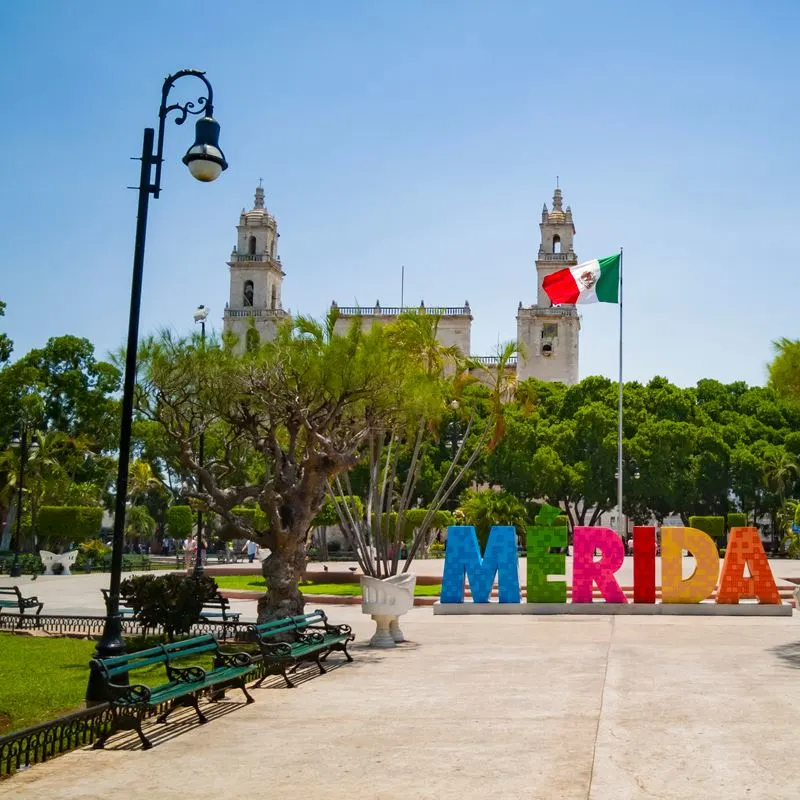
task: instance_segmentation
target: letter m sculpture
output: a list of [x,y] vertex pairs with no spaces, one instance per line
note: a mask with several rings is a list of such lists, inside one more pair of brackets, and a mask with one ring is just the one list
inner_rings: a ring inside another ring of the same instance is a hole
[[492,526],[483,558],[474,526],[449,526],[448,531],[442,588],[440,603],[464,603],[465,577],[468,578],[474,603],[488,603],[496,574],[498,578],[499,603],[520,603],[520,595],[516,529],[512,526]]

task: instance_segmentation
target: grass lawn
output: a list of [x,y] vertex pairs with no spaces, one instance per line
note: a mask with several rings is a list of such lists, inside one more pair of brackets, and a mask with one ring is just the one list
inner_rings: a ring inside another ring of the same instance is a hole
[[[331,583],[301,582],[300,587],[303,594],[310,595],[321,594],[339,596],[361,596],[360,583]],[[220,589],[259,591],[265,591],[265,580],[261,577],[249,575],[214,576]],[[441,583],[432,585],[416,585],[415,590],[415,597],[438,597],[441,592]]]
[[[82,707],[89,674],[88,663],[94,652],[95,641],[64,638],[27,637],[0,633],[0,735],[32,726],[52,719]],[[131,683],[138,681],[151,686],[166,682],[166,676],[163,664],[133,672]],[[187,663],[211,668],[211,657],[200,657],[195,660],[187,659]],[[129,650],[152,646],[156,641],[143,641],[130,644]]]
[[31,726],[79,708],[84,698],[89,673],[88,664],[96,645],[92,641],[62,638],[26,637],[0,633],[0,673],[2,680],[0,687],[0,735]]

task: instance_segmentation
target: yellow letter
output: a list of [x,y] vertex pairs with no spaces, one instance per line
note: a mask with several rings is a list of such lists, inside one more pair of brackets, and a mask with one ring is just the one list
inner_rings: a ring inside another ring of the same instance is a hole
[[[710,596],[713,592],[716,585],[719,572],[719,555],[715,544],[711,537],[697,529],[686,527],[662,527],[661,532],[662,560],[662,603],[698,603]],[[682,549],[688,550],[696,559],[696,568],[692,575],[684,581],[682,577]]]

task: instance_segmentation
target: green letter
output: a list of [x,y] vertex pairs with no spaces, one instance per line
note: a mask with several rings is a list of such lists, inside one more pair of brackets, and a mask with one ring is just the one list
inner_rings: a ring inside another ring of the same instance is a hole
[[548,582],[548,575],[566,575],[566,557],[564,553],[550,554],[550,547],[566,548],[568,539],[566,526],[551,527],[529,526],[527,530],[527,603],[566,603],[567,589],[566,581]]

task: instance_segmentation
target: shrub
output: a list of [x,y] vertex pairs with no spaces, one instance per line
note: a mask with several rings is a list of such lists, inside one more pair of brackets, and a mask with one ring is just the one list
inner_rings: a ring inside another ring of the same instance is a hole
[[428,549],[430,557],[434,559],[439,559],[445,557],[445,544],[438,542],[432,542]]
[[120,586],[120,594],[134,611],[145,628],[162,627],[169,640],[173,641],[176,633],[186,633],[199,620],[203,605],[217,593],[218,588],[213,578],[205,575],[201,577],[188,576],[178,573],[170,573],[160,576],[147,575],[133,576],[124,580]]
[[725,519],[721,516],[689,516],[689,526],[705,532],[717,542],[718,546],[725,541]]
[[475,526],[482,553],[485,548],[491,528],[496,525],[513,525],[520,536],[524,534],[527,521],[527,511],[525,507],[516,497],[505,491],[495,491],[491,489],[478,490],[468,489],[464,494],[460,510],[463,514],[466,524]]
[[40,510],[37,521],[37,532],[41,543],[45,544],[50,548],[62,548],[72,543],[80,543],[97,537],[102,523],[103,509],[96,507],[74,506],[43,506]]
[[747,514],[736,512],[732,512],[727,515],[727,529],[730,530],[735,527],[746,527],[748,523]]
[[188,537],[192,531],[194,519],[194,515],[191,508],[187,505],[172,505],[167,512],[167,531],[170,536],[177,541],[182,541]]

